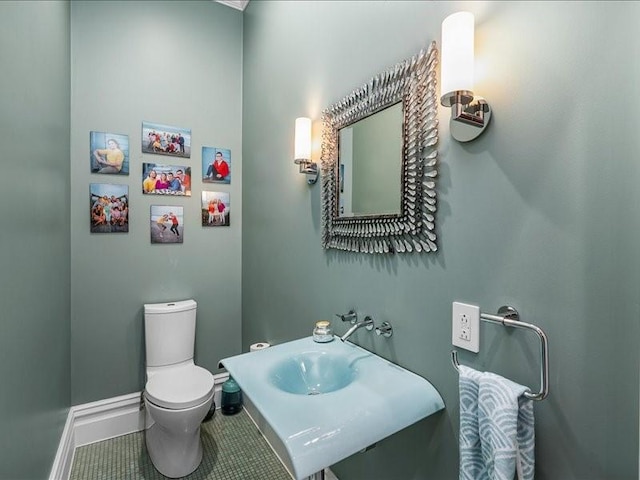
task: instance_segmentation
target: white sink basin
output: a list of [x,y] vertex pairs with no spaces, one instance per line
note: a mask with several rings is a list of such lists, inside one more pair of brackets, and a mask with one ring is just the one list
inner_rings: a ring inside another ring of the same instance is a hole
[[312,475],[412,424],[444,408],[444,402],[434,387],[425,379],[349,342],[342,342],[337,338],[330,343],[320,344],[308,337],[260,350],[220,360],[242,389],[245,406],[294,478],[299,480]]

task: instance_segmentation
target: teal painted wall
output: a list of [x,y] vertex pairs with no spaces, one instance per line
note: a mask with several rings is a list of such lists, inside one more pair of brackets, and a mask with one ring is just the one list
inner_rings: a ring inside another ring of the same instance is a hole
[[69,232],[69,129],[70,69],[69,6],[67,2],[0,2],[0,17],[4,26],[0,31],[0,129],[3,138],[2,149],[3,184],[0,210],[3,226],[0,230],[0,266],[2,315],[0,319],[0,479],[32,479],[48,477],[70,405],[70,301],[69,268],[70,261]]
[[[629,116],[636,110],[640,44],[635,32],[640,10],[638,2],[252,2],[243,14],[211,2],[164,2],[150,13],[148,2],[7,2],[0,2],[1,18],[14,28],[0,30],[1,125],[7,178],[1,210],[8,223],[1,231],[4,316],[0,338],[0,478],[44,478],[48,475],[69,406],[139,390],[143,384],[142,303],[189,297],[199,302],[196,360],[215,373],[218,360],[262,339],[277,343],[309,334],[314,321],[353,308],[394,324],[395,335],[389,342],[361,331],[353,337],[358,343],[430,379],[446,399],[446,411],[394,435],[366,454],[355,456],[333,467],[343,480],[382,478],[457,478],[457,378],[449,363],[451,301],[475,302],[488,312],[507,302],[519,308],[524,320],[543,326],[551,338],[551,397],[536,405],[538,479],[636,479],[638,475],[638,365],[640,264],[636,251],[640,239],[638,137]],[[309,188],[292,163],[293,119],[303,114],[318,119],[322,110],[381,71],[438,38],[441,19],[460,8],[474,9],[477,19],[478,91],[491,101],[495,116],[485,135],[470,145],[459,145],[448,137],[448,112],[441,110],[438,255],[371,257],[320,249],[320,186]],[[230,193],[235,212],[231,228],[203,229],[199,224],[200,181],[194,174],[192,198],[165,201],[186,207],[187,233],[183,246],[150,245],[147,225],[150,205],[159,203],[139,193],[141,162],[159,159],[136,150],[142,119],[192,127],[194,149],[189,164],[197,172],[202,145],[232,149],[233,184],[217,188]],[[484,325],[481,354],[461,354],[462,361],[537,387],[535,340]],[[90,182],[129,184],[132,210],[130,233],[122,235],[90,235],[85,204]],[[90,174],[88,134],[91,130],[127,133],[133,145],[128,178]],[[168,53],[185,52],[182,68],[165,69],[149,45]],[[165,102],[156,92],[172,92]],[[156,273],[167,262],[169,274]]]
[[[242,162],[241,133],[242,12],[209,1],[137,2],[79,2],[71,3],[72,48],[71,149],[71,220],[72,376],[72,403],[78,404],[138,391],[144,387],[143,304],[193,298],[198,302],[196,342],[196,363],[216,373],[218,360],[241,351],[241,254]],[[116,183],[130,186],[130,233],[120,234],[90,234],[89,227],[88,196],[90,183]],[[90,174],[89,164],[89,131],[129,134],[130,148],[130,176]],[[175,198],[142,195],[142,162],[192,166],[192,197]],[[141,153],[141,125],[143,120],[192,129],[192,152],[189,160]],[[151,205],[183,205],[185,222],[183,245],[150,244],[149,218]],[[207,228],[200,226],[201,190],[229,192],[233,213],[230,227]],[[203,146],[231,149],[232,180],[229,185],[202,184],[201,152]]]
[[[639,215],[639,138],[627,112],[636,110],[640,45],[636,33],[640,7],[638,2],[255,2],[250,3],[244,15],[243,153],[245,162],[242,290],[244,351],[255,341],[278,343],[310,334],[314,321],[353,308],[394,325],[394,337],[388,341],[361,330],[353,337],[356,342],[428,378],[442,394],[447,410],[379,443],[377,448],[344,461],[333,468],[341,479],[457,479],[458,378],[450,363],[452,300],[473,303],[490,313],[505,303],[519,308],[523,320],[540,325],[549,334],[551,350],[550,398],[536,405],[537,479],[638,479],[638,351],[640,307]],[[441,107],[438,232],[440,249],[437,254],[376,257],[321,249],[320,184],[309,188],[292,162],[294,118],[304,115],[317,119],[314,129],[319,135],[321,111],[391,65],[414,54],[440,36],[440,24],[447,15],[466,7],[476,14],[477,91],[490,101],[495,115],[483,137],[465,146],[450,139],[447,112]],[[525,333],[483,324],[481,354],[460,353],[461,362],[498,373],[538,389],[537,342]],[[347,327],[335,325],[338,334]]]

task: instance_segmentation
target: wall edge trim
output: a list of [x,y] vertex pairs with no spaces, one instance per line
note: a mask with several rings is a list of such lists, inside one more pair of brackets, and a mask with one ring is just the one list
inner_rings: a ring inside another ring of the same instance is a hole
[[[49,477],[49,480],[68,480],[71,472],[76,447],[77,447],[144,430],[144,410],[139,410],[141,391],[128,394],[70,407]],[[230,376],[226,372],[213,375],[214,379],[214,399],[217,409],[220,405],[222,385]]]

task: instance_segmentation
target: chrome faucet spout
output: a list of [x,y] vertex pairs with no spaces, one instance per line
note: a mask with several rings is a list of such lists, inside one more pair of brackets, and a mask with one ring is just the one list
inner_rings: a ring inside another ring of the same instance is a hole
[[363,321],[358,322],[354,323],[344,335],[339,338],[343,342],[349,338],[355,331],[362,327],[369,331],[373,330],[374,326],[374,321],[370,316],[366,316]]

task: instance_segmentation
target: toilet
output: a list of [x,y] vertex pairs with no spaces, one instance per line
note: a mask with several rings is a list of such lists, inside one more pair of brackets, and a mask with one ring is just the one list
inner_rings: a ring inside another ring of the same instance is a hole
[[146,356],[146,383],[144,391],[145,419],[145,438],[148,453],[155,468],[166,477],[175,478],[189,475],[199,466],[203,455],[200,434],[200,425],[212,406],[215,380],[209,371],[193,364],[197,305],[194,299],[176,302],[144,305]]

